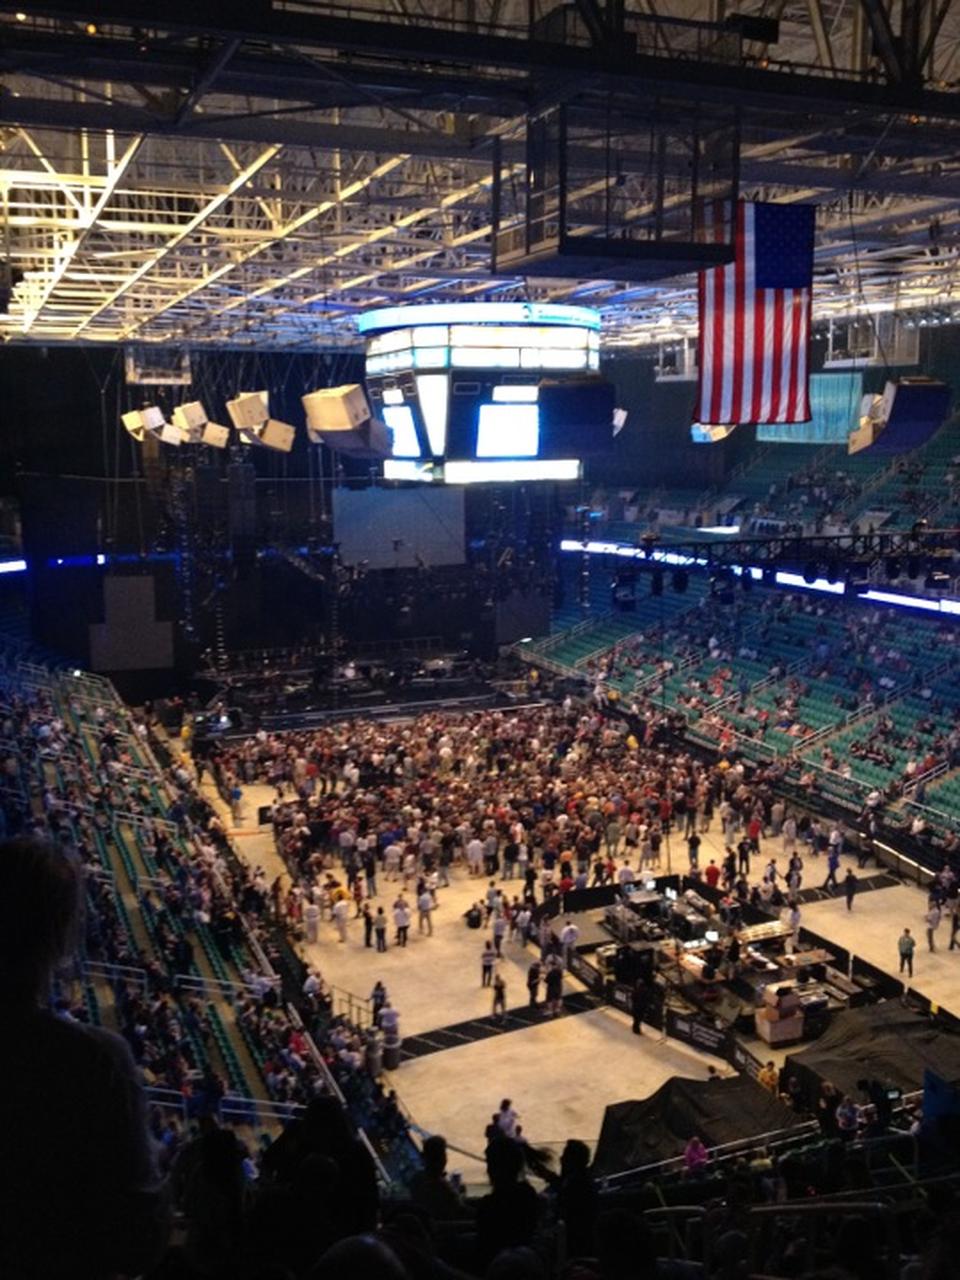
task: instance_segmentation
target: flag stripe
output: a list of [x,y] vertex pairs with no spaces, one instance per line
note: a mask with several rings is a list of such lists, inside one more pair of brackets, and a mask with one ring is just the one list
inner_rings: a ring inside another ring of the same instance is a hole
[[[755,296],[756,291],[752,257],[742,253],[744,285],[743,302],[744,321],[743,360],[743,375],[739,417],[741,421],[750,421],[755,395],[754,385],[755,379],[755,324],[757,312],[756,306],[746,306],[746,299]],[[742,230],[745,239],[752,235],[753,221],[753,204],[742,202]]]
[[699,373],[696,418],[706,424],[797,422],[809,420],[808,360],[812,295],[811,215],[799,207],[711,201],[704,206],[703,229],[707,241],[724,244],[733,229],[734,263],[704,271],[698,277],[699,336],[698,341]]
[[[721,401],[725,378],[723,373],[729,362],[725,357],[724,344],[724,318],[727,307],[726,298],[726,281],[727,269],[721,266],[714,274],[713,344],[714,364],[712,395],[710,405],[710,416],[705,421],[712,422],[721,422]],[[724,239],[724,213],[722,204],[716,202],[714,214],[714,240],[721,244]]]
[[734,365],[731,383],[731,402],[729,413],[731,418],[739,418],[742,414],[742,399],[744,380],[744,356],[745,352],[744,337],[746,307],[745,302],[745,255],[739,250],[744,240],[743,202],[737,204],[735,212],[737,253],[734,264],[727,273],[734,276],[733,319],[733,343]]
[[779,290],[772,290],[773,298],[772,353],[766,356],[770,363],[771,393],[769,408],[770,422],[780,422],[781,377],[783,354],[784,322],[784,303],[783,292]]

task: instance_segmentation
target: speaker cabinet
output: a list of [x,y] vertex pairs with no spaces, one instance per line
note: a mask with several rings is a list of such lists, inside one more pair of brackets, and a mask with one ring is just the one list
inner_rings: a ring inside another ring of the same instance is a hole
[[226,448],[229,440],[230,431],[228,427],[207,421],[203,428],[201,436],[201,444],[220,449]]
[[265,447],[276,450],[289,453],[292,449],[295,437],[295,429],[292,425],[273,419],[268,419],[258,434],[259,443]]
[[306,414],[308,429],[314,432],[350,430],[371,419],[372,415],[363,387],[358,384],[346,384],[341,386],[316,390],[302,397],[302,403]]
[[251,430],[261,427],[269,416],[269,399],[267,391],[241,393],[237,398],[227,401],[227,410],[233,424],[238,431]]

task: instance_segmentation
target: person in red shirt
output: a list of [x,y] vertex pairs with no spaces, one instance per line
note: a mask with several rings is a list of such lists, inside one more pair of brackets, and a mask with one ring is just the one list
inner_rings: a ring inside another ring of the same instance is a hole
[[720,878],[720,869],[716,864],[712,859],[704,870],[704,877],[706,881],[711,888],[716,888]]
[[762,824],[760,818],[755,815],[750,819],[747,828],[747,836],[750,841],[755,852],[760,853],[760,837],[762,830]]

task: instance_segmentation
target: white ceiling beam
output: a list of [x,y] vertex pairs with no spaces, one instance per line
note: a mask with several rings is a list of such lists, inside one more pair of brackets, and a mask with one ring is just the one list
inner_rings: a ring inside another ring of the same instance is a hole
[[[142,134],[132,139],[121,157],[113,162],[110,168],[107,181],[95,203],[88,212],[84,211],[79,232],[66,244],[61,253],[57,265],[43,285],[38,301],[31,306],[24,316],[21,331],[24,336],[28,335],[33,325],[96,224],[98,219],[112,197],[115,189],[145,140]],[[108,136],[108,144],[112,144],[113,134]]]
[[271,146],[262,152],[247,167],[237,174],[231,183],[215,196],[164,244],[158,249],[76,327],[70,337],[77,338],[90,323],[121,298],[125,293],[153,270],[166,257],[198,229],[240,189],[281,151],[281,146]]
[[123,339],[127,339],[154,319],[208,287],[229,273],[244,265],[268,248],[282,242],[337,205],[364,190],[376,180],[397,168],[407,160],[409,156],[395,156],[375,167],[371,173],[345,186],[335,198],[328,199],[314,206],[235,260],[223,264],[197,281],[142,319],[124,328],[121,335]]

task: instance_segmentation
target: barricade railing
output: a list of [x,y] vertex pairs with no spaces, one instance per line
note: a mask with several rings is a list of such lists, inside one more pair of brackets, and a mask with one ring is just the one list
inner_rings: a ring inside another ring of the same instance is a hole
[[146,874],[136,873],[133,878],[133,889],[138,896],[144,892],[154,892],[162,894],[174,884],[170,876],[153,876]]
[[596,615],[592,615],[569,627],[563,629],[544,638],[542,642],[534,642],[534,650],[540,654],[547,653],[553,648],[571,638],[589,630],[605,619],[613,616],[611,611]]
[[[261,985],[254,982],[234,982],[205,975],[183,974],[175,974],[172,979],[178,990],[206,995],[220,995],[232,1004],[239,998],[249,995],[260,995],[262,991]],[[279,979],[274,978],[269,984],[275,989],[279,989]]]
[[361,1142],[366,1148],[374,1164],[378,1179],[383,1187],[389,1187],[392,1181],[388,1172],[365,1130],[362,1126],[357,1126],[357,1133]]
[[523,661],[541,668],[561,677],[587,680],[586,675],[572,666],[567,666],[552,659],[549,655],[521,643],[517,643],[508,647],[508,652]]
[[321,1076],[329,1093],[336,1097],[341,1104],[346,1108],[346,1100],[336,1080],[332,1074],[325,1060],[317,1047],[312,1035],[306,1027],[295,1006],[289,1000],[284,1007],[288,1017],[295,1028],[302,1033],[311,1060]]
[[[309,1056],[322,1077],[329,1092],[336,1097],[345,1111],[349,1114],[349,1107],[342,1091],[322,1055],[318,1049],[312,1035],[305,1026],[295,1006],[288,1001],[284,1007],[291,1022],[303,1035]],[[388,1187],[391,1182],[389,1174],[365,1131],[362,1126],[357,1125],[357,1134],[361,1141],[367,1148],[374,1163],[378,1179],[383,1187]]]
[[[271,1125],[284,1125],[304,1112],[303,1104],[245,1097],[227,1092],[220,1100],[217,1109],[220,1120],[231,1125],[243,1125],[261,1127]],[[145,1091],[149,1104],[162,1110],[175,1111],[185,1122],[192,1118],[193,1098],[176,1090],[157,1086],[148,1086]]]
[[84,960],[81,964],[81,973],[85,978],[94,979],[99,979],[112,983],[119,982],[132,983],[139,986],[145,994],[148,988],[148,974],[143,968],[93,960]]
[[152,815],[137,814],[127,811],[116,810],[113,814],[114,824],[125,824],[135,826],[148,826],[152,828],[160,827],[167,831],[176,833],[180,831],[178,824],[160,816]]
[[929,769],[913,776],[904,786],[904,792],[908,794],[916,790],[920,782],[925,784],[934,779],[949,771],[950,767],[948,761],[943,760],[933,766]]
[[262,974],[270,980],[272,986],[279,988],[281,981],[269,960],[259,940],[244,918],[241,914],[240,919],[246,945],[251,955],[259,967]]
[[334,1015],[345,1018],[360,1030],[365,1030],[375,1025],[371,1001],[337,986],[328,986],[327,990],[331,994]]
[[914,811],[923,817],[932,820],[938,824],[945,824],[955,829],[960,829],[960,817],[948,813],[926,803],[920,803],[912,799],[908,799],[903,808]]
[[699,658],[689,655],[675,662],[671,673],[655,672],[641,680],[636,682],[632,691],[634,693],[645,692],[652,686],[662,682],[670,675],[676,675],[698,664]]
[[[805,1121],[786,1129],[771,1130],[767,1133],[708,1148],[709,1168],[736,1159],[747,1151],[763,1148],[771,1152],[806,1141],[820,1132],[816,1121]],[[606,1176],[602,1181],[604,1189],[613,1189],[629,1181],[640,1179],[653,1179],[681,1172],[684,1168],[683,1155],[653,1162]]]

